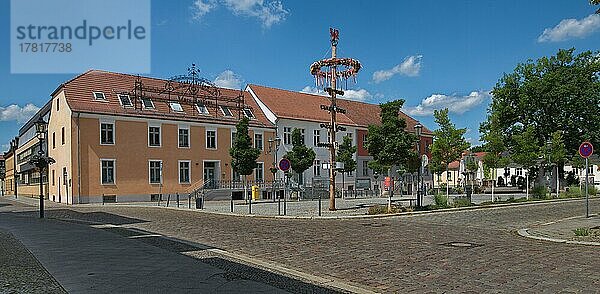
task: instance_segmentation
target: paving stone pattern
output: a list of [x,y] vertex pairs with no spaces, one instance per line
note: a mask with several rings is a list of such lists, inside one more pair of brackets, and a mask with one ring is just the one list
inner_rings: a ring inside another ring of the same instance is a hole
[[[584,213],[584,201],[578,200],[545,204],[525,205],[495,209],[486,209],[379,219],[342,219],[336,220],[278,219],[227,216],[149,207],[75,207],[49,211],[47,215],[57,218],[69,218],[108,222],[113,218],[116,223],[128,218],[138,220],[123,226],[171,236],[278,263],[284,266],[315,275],[331,277],[353,284],[359,284],[381,292],[513,292],[536,293],[577,292],[593,293],[600,289],[598,274],[600,255],[597,247],[538,241],[518,236],[516,230]],[[472,243],[478,246],[469,247],[443,245],[454,242]],[[593,209],[600,207],[600,200],[594,199],[591,203]]]

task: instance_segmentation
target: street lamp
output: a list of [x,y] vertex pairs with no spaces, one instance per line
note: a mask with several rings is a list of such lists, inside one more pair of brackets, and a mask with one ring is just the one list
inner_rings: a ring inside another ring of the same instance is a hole
[[417,152],[419,159],[418,177],[417,180],[417,206],[422,206],[421,199],[421,168],[422,170],[421,157],[420,142],[422,130],[423,126],[419,123],[417,123],[414,127],[416,135],[417,135]]
[[48,167],[48,165],[54,163],[54,159],[51,158],[46,155],[43,147],[44,143],[45,135],[47,131],[47,124],[41,115],[35,123],[37,137],[39,141],[39,147],[38,154],[33,156],[29,163],[36,166],[38,168],[39,174],[40,193],[39,197],[40,203],[40,218],[44,218],[44,207],[43,184],[43,177],[44,169]]
[[17,187],[18,185],[16,167],[17,162],[17,158],[16,154],[18,146],[18,142],[16,138],[10,141],[10,149],[13,155],[13,173],[14,191],[15,199],[17,199],[17,193],[18,189]]
[[276,196],[275,190],[276,174],[278,170],[277,167],[277,154],[281,142],[281,138],[277,137],[273,138],[268,139],[269,146],[269,153],[273,155],[273,159],[272,166],[270,170],[273,175],[272,182],[272,192],[273,202],[275,202],[275,194]]

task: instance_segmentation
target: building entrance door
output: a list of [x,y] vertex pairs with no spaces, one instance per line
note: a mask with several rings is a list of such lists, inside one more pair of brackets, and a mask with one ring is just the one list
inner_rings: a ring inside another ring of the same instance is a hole
[[204,175],[205,187],[208,188],[216,188],[216,162],[204,162]]

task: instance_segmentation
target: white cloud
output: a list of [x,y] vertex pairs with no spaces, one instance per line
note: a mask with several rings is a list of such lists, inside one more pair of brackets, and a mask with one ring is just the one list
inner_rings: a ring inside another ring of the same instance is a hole
[[264,27],[269,28],[274,24],[284,21],[290,10],[285,9],[281,1],[273,0],[208,0],[196,0],[192,6],[193,19],[199,19],[216,8],[221,4],[236,15],[255,18],[259,19]]
[[584,38],[600,29],[600,14],[593,14],[580,20],[574,19],[565,19],[553,28],[546,28],[536,41],[540,42],[557,42],[575,38]]
[[[359,101],[363,102],[372,98],[374,96],[365,89],[359,89],[355,90],[349,89],[351,90],[344,90],[344,94],[341,98],[349,100]],[[321,89],[315,88],[317,87],[305,86],[300,92],[319,95],[328,97],[330,95]]]
[[20,123],[23,123],[30,119],[40,108],[30,103],[29,103],[22,107],[16,104],[14,104],[4,107],[0,106],[0,121],[16,121]]
[[201,19],[202,17],[217,7],[217,1],[215,0],[195,0],[192,6],[192,8],[193,18],[197,20]]
[[243,81],[243,79],[232,71],[230,70],[225,70],[217,76],[215,80],[214,79],[214,84],[218,86],[219,87],[233,89],[241,89]]
[[281,1],[250,0],[222,0],[226,7],[235,14],[245,16],[259,18],[263,24],[263,26],[268,28],[272,25],[280,22],[284,20],[289,11],[284,8]]
[[414,56],[409,56],[404,59],[403,62],[395,66],[391,69],[387,70],[381,70],[374,72],[372,78],[375,83],[379,83],[388,80],[394,76],[398,74],[411,77],[414,77],[419,75],[421,67],[422,55],[412,55]]
[[419,105],[412,107],[406,107],[406,113],[415,116],[425,116],[432,115],[435,109],[436,110],[448,108],[450,113],[462,114],[481,104],[485,100],[491,98],[490,92],[486,91],[474,91],[469,94],[470,95],[462,96],[438,94],[434,94],[422,100]]

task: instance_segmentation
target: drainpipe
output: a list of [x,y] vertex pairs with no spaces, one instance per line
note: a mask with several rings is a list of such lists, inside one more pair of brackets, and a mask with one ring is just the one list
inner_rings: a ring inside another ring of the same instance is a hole
[[[78,187],[77,204],[80,204],[81,186],[81,162],[80,141],[80,113],[77,113],[77,163],[78,169],[77,167]],[[67,183],[67,190],[68,188],[68,181]]]

